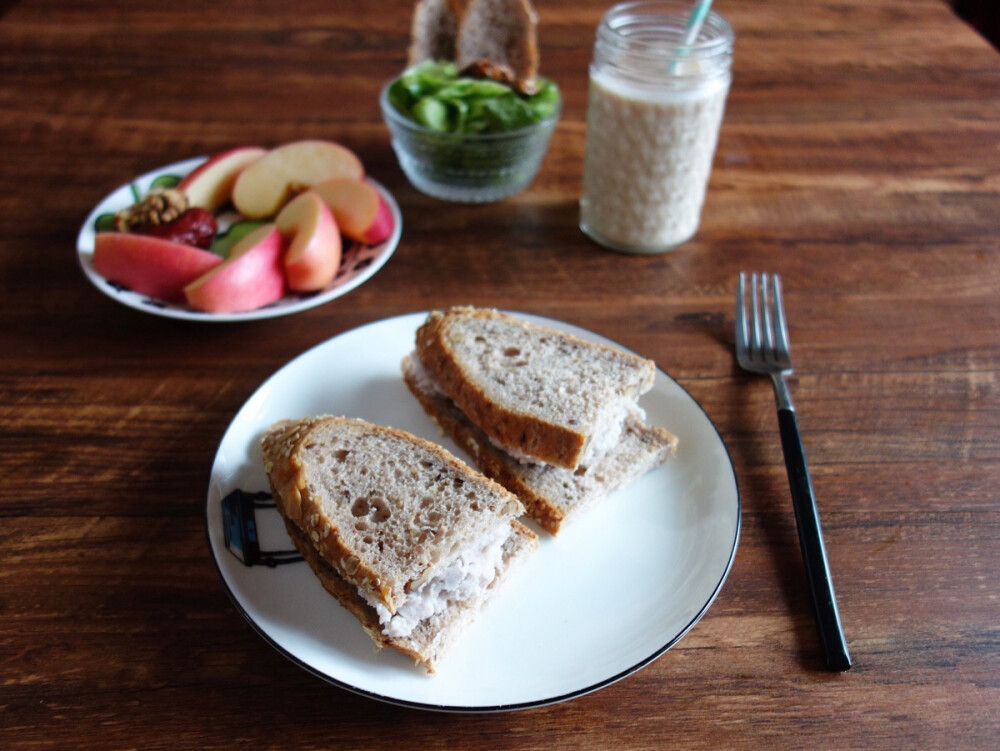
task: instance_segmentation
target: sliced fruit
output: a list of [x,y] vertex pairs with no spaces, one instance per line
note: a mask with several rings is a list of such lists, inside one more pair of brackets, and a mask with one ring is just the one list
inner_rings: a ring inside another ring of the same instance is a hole
[[229,313],[250,311],[276,301],[284,295],[286,287],[282,263],[285,247],[281,234],[275,224],[267,224],[248,234],[232,248],[228,258],[210,271],[187,285],[183,290],[187,300],[194,309],[214,313]]
[[345,236],[362,243],[370,245],[381,243],[391,235],[394,228],[394,219],[391,211],[379,192],[370,182],[353,178],[336,178],[313,185],[312,190],[317,193],[330,208],[340,230]]
[[319,182],[339,177],[351,177],[359,180],[365,175],[362,163],[352,151],[337,143],[319,140],[306,140],[293,142],[276,147],[241,172],[233,187],[233,202],[237,210],[246,218],[259,219],[274,216],[296,193],[301,192]]
[[94,269],[108,280],[141,294],[171,302],[179,302],[184,300],[183,290],[185,286],[221,263],[221,259],[213,253],[196,247],[145,235],[111,232],[96,234],[93,261]]
[[331,282],[339,269],[341,257],[341,236],[332,213],[324,201],[314,192],[310,191],[299,195],[287,204],[277,216],[276,223],[288,245],[284,260],[284,264],[288,286],[296,291],[313,291],[321,289]]
[[255,146],[241,146],[221,152],[211,157],[181,180],[176,187],[187,195],[190,206],[203,208],[214,213],[231,200],[233,187],[239,174],[248,166],[267,154],[267,149]]

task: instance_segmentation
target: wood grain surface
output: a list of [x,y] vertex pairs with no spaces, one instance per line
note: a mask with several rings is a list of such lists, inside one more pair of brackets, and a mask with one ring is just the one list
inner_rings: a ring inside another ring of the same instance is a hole
[[[395,160],[377,105],[378,88],[404,66],[411,3],[314,0],[150,3],[27,0],[0,4],[0,476],[0,746],[11,749],[226,748],[997,748],[1000,740],[1000,56],[941,0],[717,0],[738,34],[733,81],[700,234],[676,252],[652,257],[619,256],[590,243],[577,228],[590,48],[605,2],[537,0],[543,73],[560,83],[566,106],[541,172],[527,192],[491,206],[460,206],[424,197],[409,186]],[[233,415],[263,380],[297,354],[341,332],[382,317],[468,302],[546,315],[590,329],[654,359],[702,404],[732,453],[743,499],[742,536],[730,577],[705,618],[675,647],[645,669],[603,690],[565,703],[509,714],[458,716],[393,707],[334,688],[283,658],[253,631],[229,601],[205,542],[204,501],[213,455]],[[401,204],[405,228],[399,250],[375,277],[349,295],[295,316],[243,324],[208,325],[162,319],[126,308],[96,291],[80,271],[73,248],[80,224],[111,189],[159,165],[245,143],[272,145],[307,137],[335,139],[353,148]],[[844,675],[823,672],[797,542],[769,383],[739,371],[732,356],[733,292],[742,269],[782,273],[797,372],[792,381],[854,667]]]

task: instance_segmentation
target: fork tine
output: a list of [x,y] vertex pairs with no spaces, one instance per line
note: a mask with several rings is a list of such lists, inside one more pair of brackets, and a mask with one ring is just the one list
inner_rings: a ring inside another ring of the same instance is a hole
[[750,351],[751,357],[756,357],[760,356],[762,339],[761,334],[761,324],[759,290],[759,276],[757,272],[751,273],[751,317],[752,335],[750,345]]
[[746,305],[746,272],[740,272],[738,286],[735,315],[737,357],[746,356],[748,344],[748,333],[746,315],[745,309]]
[[777,274],[773,274],[773,306],[777,339],[776,346],[776,351],[779,358],[785,360],[790,359],[790,346],[786,320],[784,310],[780,276]]
[[770,274],[762,272],[760,281],[761,293],[761,313],[763,332],[763,342],[764,350],[762,354],[765,360],[769,362],[773,362],[775,358],[774,347],[774,338],[773,324],[770,305],[771,304],[770,283]]

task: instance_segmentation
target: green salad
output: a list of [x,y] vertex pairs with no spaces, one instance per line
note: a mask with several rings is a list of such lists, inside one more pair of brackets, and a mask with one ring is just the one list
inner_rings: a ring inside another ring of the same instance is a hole
[[520,95],[508,85],[498,81],[459,76],[459,67],[453,62],[425,61],[412,66],[390,85],[388,96],[390,104],[402,115],[434,131],[445,133],[496,133],[519,129],[545,119],[558,111],[560,97],[559,90],[554,82],[540,77],[536,79],[537,92],[529,96]]

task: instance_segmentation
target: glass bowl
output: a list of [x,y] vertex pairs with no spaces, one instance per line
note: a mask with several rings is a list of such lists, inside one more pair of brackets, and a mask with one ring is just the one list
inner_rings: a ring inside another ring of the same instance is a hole
[[536,175],[547,151],[551,135],[560,117],[561,99],[552,115],[527,127],[511,131],[485,134],[445,133],[429,129],[400,114],[389,102],[388,93],[391,82],[382,89],[380,102],[383,118],[390,132],[392,145],[404,174],[416,189],[435,198],[462,203],[485,203],[497,201],[516,194],[528,186]]

